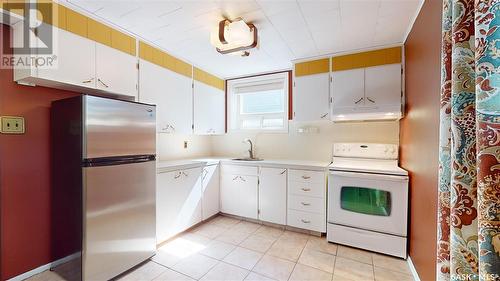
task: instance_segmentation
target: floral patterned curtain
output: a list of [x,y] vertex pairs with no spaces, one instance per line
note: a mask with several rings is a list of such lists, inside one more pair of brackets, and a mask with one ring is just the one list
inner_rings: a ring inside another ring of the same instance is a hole
[[443,0],[441,86],[440,137],[438,204],[437,280],[500,280],[500,100],[500,0]]

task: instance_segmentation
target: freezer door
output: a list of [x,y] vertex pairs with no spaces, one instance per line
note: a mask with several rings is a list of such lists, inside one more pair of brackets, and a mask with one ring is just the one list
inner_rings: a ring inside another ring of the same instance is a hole
[[135,155],[145,155],[156,154],[156,117],[155,106],[131,102],[122,101],[92,96],[85,96],[84,101],[84,122],[85,127],[84,152],[83,158],[93,158],[114,156]]
[[153,255],[156,249],[156,190],[156,184],[155,161],[105,166],[99,166],[83,168],[84,175],[83,250],[83,280],[108,280],[140,263]]

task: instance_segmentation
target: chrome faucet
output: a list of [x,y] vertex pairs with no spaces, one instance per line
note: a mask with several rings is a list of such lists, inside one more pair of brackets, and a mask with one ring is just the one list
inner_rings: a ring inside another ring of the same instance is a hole
[[250,147],[248,151],[249,155],[249,158],[252,159],[254,158],[253,151],[253,144],[251,140],[247,138],[246,140],[245,138],[243,142],[248,142],[250,145]]

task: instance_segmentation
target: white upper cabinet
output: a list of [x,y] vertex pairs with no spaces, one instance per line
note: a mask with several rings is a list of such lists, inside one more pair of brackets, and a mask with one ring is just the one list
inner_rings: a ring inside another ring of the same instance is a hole
[[157,104],[157,126],[158,132],[165,133],[192,134],[193,101],[192,96],[192,79],[149,62],[140,59],[139,97],[139,101],[146,103]]
[[263,221],[284,225],[286,224],[287,202],[287,169],[281,168],[271,168],[263,167],[260,169],[259,198],[259,219]]
[[299,77],[295,77],[294,86],[294,99],[293,103],[294,109],[294,120],[299,121],[304,121],[329,120],[329,80],[330,78],[329,73],[323,73],[321,74],[317,74]]
[[334,72],[332,76],[333,110],[334,114],[340,114],[345,113],[346,110],[350,111],[354,108],[364,105],[364,69],[352,69],[354,70],[349,70]]
[[90,88],[95,88],[96,83],[95,74],[95,42],[63,30],[58,30],[58,37],[56,51],[57,49],[57,66],[53,68],[35,68],[34,71],[33,76],[28,75],[23,78],[37,78],[66,84],[76,86]]
[[396,64],[391,64],[332,72],[332,96],[333,100],[332,107],[332,119],[336,121],[348,120],[393,119],[401,118],[401,64]]
[[194,105],[194,133],[198,135],[204,135],[225,134],[225,92],[222,90],[198,81],[194,81],[194,89],[193,93]]
[[[38,67],[34,66],[27,69],[22,69],[18,68],[14,70],[14,80],[20,83],[31,84],[80,92],[91,93],[104,93],[116,94],[136,98],[137,96],[137,57],[110,47],[105,46],[86,38],[58,28],[56,44],[54,50],[56,57],[56,65],[50,68],[46,67]],[[22,37],[22,31],[17,26],[14,30],[14,37]]]
[[394,107],[401,107],[401,64],[393,64],[371,67],[365,69],[365,106],[372,106],[381,108]]
[[295,64],[294,77],[293,100],[293,106],[294,112],[293,119],[297,121],[305,121],[330,120],[330,85],[329,58],[315,61],[299,63]]
[[124,95],[132,96],[136,97],[138,88],[137,83],[138,72],[137,67],[137,57],[125,53],[104,45],[96,43],[95,51],[96,71],[96,87],[101,90],[117,93]]

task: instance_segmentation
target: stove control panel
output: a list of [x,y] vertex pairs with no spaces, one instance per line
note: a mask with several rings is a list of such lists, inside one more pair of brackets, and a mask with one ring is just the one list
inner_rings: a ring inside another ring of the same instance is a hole
[[398,159],[398,145],[392,144],[365,143],[334,143],[333,148],[333,156],[336,157],[362,158],[373,159],[391,159],[393,160]]

